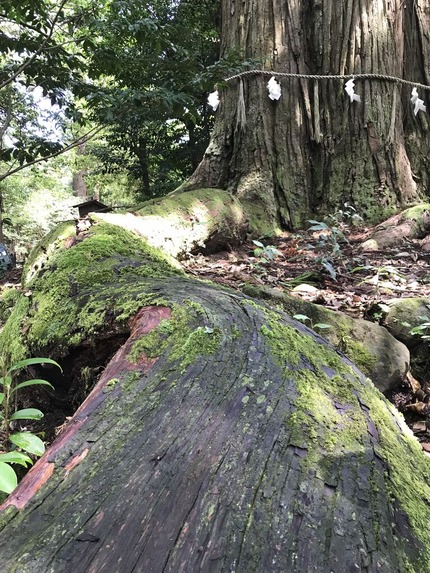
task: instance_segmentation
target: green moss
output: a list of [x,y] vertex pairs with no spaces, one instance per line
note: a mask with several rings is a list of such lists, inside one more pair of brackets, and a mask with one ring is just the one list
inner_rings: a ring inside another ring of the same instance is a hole
[[173,317],[169,319],[162,320],[155,329],[136,340],[127,358],[131,363],[137,363],[144,356],[148,358],[154,358],[160,356],[165,351],[169,344],[169,336],[177,330],[178,326],[177,320]]
[[[386,220],[393,215],[398,211],[398,207],[394,204],[390,206],[385,206],[364,204],[362,211],[359,213],[368,224],[375,225],[381,222]],[[368,195],[369,198],[372,195]],[[372,192],[374,191],[372,187]]]
[[377,358],[363,343],[353,339],[348,333],[347,335],[348,329],[342,328],[338,339],[337,346],[341,352],[345,354],[364,374],[369,375],[373,372],[377,362]]
[[430,203],[424,203],[411,207],[403,211],[403,218],[409,220],[420,221],[422,218],[424,213],[430,210]]
[[[308,450],[304,465],[318,468],[319,475],[330,482],[329,476],[333,473],[331,451],[338,456],[344,452],[363,452],[363,435],[367,435],[367,421],[359,405],[356,394],[357,386],[360,382],[354,370],[341,359],[330,346],[317,342],[312,336],[300,332],[293,327],[280,322],[278,313],[263,309],[267,322],[262,328],[262,332],[266,339],[273,355],[279,365],[285,369],[285,376],[293,379],[297,393],[295,401],[294,413],[285,421],[291,433],[291,444]],[[334,406],[334,401],[341,404],[354,406],[340,411]]]
[[[430,299],[417,297],[415,298],[407,298],[399,299],[390,304],[388,312],[385,317],[384,322],[387,327],[398,336],[400,340],[411,339],[414,337],[409,333],[413,327],[418,326],[423,322],[420,317],[428,316],[430,313],[428,306]],[[415,342],[419,341],[417,336]]]
[[29,312],[27,340],[32,349],[45,349],[55,343],[56,348],[66,350],[69,346],[78,344],[90,334],[105,328],[108,316],[110,321],[123,322],[141,307],[154,302],[156,294],[145,294],[141,280],[184,274],[171,263],[170,257],[149,246],[144,239],[118,226],[101,222],[92,226],[84,240],[66,249],[62,239],[68,228],[63,226],[50,236],[56,248],[47,246],[43,272],[35,271],[29,284],[32,294]]
[[185,368],[194,362],[198,356],[212,354],[219,349],[221,337],[220,332],[216,330],[199,327],[190,333],[184,343],[175,345],[172,357],[175,357],[175,352],[177,357],[181,357],[181,367]]
[[24,338],[28,323],[26,317],[30,304],[28,297],[21,295],[16,302],[8,319],[0,334],[0,355],[4,357],[7,362],[13,363],[28,357],[27,346]]
[[241,199],[241,203],[244,208],[248,218],[249,232],[251,237],[273,237],[281,234],[282,230],[279,226],[276,221],[271,221],[264,207],[261,203],[244,199]]
[[[293,378],[298,394],[295,405],[295,412],[287,423],[290,428],[294,444],[312,450],[313,446],[317,447],[318,437],[315,433],[315,426],[325,429],[326,435],[330,437],[331,444],[340,451],[349,448],[352,442],[356,447],[367,428],[363,416],[355,419],[354,408],[349,415],[342,415],[333,407],[333,399],[343,404],[357,404],[356,390],[358,378],[353,370],[329,347],[316,341],[309,335],[303,334],[291,326],[280,323],[278,315],[274,312],[263,310],[269,322],[262,327],[262,331],[278,364],[285,368],[285,375]],[[318,447],[308,459],[309,463],[322,455]],[[333,375],[327,368],[332,369]]]
[[232,329],[232,340],[235,340],[242,337],[243,335],[243,334],[238,328],[234,327]]
[[[298,366],[304,362],[304,371],[311,369],[314,375],[321,376],[320,383],[336,398],[343,400],[353,399],[351,391],[357,378],[352,369],[343,362],[340,356],[334,353],[332,349],[318,342],[309,335],[303,334],[293,327],[280,323],[278,316],[275,312],[264,310],[268,320],[267,324],[262,326],[262,332],[268,341],[273,355],[277,358],[279,364],[288,364],[294,366]],[[324,371],[326,367],[330,367],[339,375],[343,374],[341,385],[339,381],[336,377],[330,378]]]
[[75,221],[67,221],[62,223],[61,223],[46,235],[30,253],[24,265],[22,277],[23,284],[27,284],[35,275],[38,271],[44,267],[46,261],[57,251],[63,249],[67,239],[76,235]]
[[128,356],[129,361],[136,363],[144,356],[148,358],[156,358],[162,354],[170,348],[170,360],[179,361],[180,369],[185,369],[196,360],[199,356],[212,354],[219,349],[221,338],[220,330],[209,327],[195,326],[195,318],[201,316],[202,307],[190,301],[184,301],[183,306],[177,306],[173,308],[171,318],[161,321],[157,327],[147,334],[140,337],[134,344]]
[[138,215],[152,217],[160,217],[160,225],[163,218],[170,225],[177,229],[179,234],[190,231],[196,226],[207,228],[206,235],[217,234],[231,236],[231,229],[237,226],[243,228],[246,221],[246,215],[243,207],[240,202],[227,191],[211,188],[204,188],[190,191],[180,192],[163,198],[151,200],[137,206],[136,210]]
[[[117,296],[117,299],[115,303],[115,313],[116,321],[122,323],[135,314],[140,308],[151,305],[168,306],[167,301],[153,293],[148,293],[142,292],[142,288],[137,285],[134,287],[127,288],[126,292],[121,292],[121,296]],[[98,311],[92,307],[90,302],[91,313],[96,315]],[[99,305],[103,305],[103,301],[101,300]]]
[[[378,429],[380,437],[380,444],[376,451],[379,456],[388,462],[390,473],[386,477],[386,484],[393,497],[398,499],[401,507],[406,513],[415,534],[425,548],[430,547],[430,532],[428,526],[430,518],[430,465],[428,460],[423,454],[418,442],[404,424],[400,434],[398,424],[394,422],[395,410],[393,406],[377,396],[372,390],[364,389],[364,400],[370,408],[370,414]],[[411,571],[430,571],[430,557],[428,550],[421,553],[421,564],[415,564]],[[408,463],[403,462],[408,458]]]
[[190,299],[185,299],[184,302],[187,306],[195,312],[196,316],[200,316],[201,317],[205,315],[205,311],[203,306],[201,304],[194,301]]
[[106,387],[110,389],[111,389],[116,386],[119,382],[119,379],[117,378],[113,378],[109,380],[108,380],[106,384]]
[[279,360],[294,366],[298,366],[300,359],[299,347],[297,338],[294,331],[289,327],[278,325],[271,324],[262,326],[261,331],[269,342],[273,355],[277,357]]
[[6,287],[1,291],[0,300],[0,321],[5,322],[8,318],[12,312],[13,308],[20,297],[21,293],[17,288],[13,287]]
[[[375,495],[381,482],[399,503],[401,508],[408,516],[415,535],[424,548],[430,547],[430,533],[427,526],[430,519],[430,464],[423,455],[419,444],[404,424],[403,433],[399,432],[398,412],[374,388],[369,381],[360,381],[353,371],[328,347],[319,344],[309,336],[296,331],[290,326],[281,323],[277,314],[263,309],[268,320],[262,331],[277,362],[286,368],[286,376],[293,378],[298,395],[295,401],[295,412],[285,421],[291,432],[291,443],[308,451],[303,467],[317,468],[317,475],[330,484],[336,474],[336,460],[343,454],[365,455],[365,450],[368,446],[368,417],[361,405],[365,404],[370,410],[369,417],[374,421],[380,437],[377,455],[386,462],[391,471],[384,476],[376,475],[369,496]],[[423,551],[416,562],[409,565],[411,571],[430,571],[430,560],[428,551]],[[377,519],[378,511],[375,507],[375,519],[372,524],[377,540],[381,526]],[[331,364],[336,374],[331,377],[322,370],[324,365]],[[343,408],[341,412],[334,407],[333,399],[346,405],[351,404],[352,408]],[[406,467],[404,459],[412,461]],[[357,398],[357,390],[360,396],[360,403]],[[410,558],[405,554],[405,563]]]
[[223,210],[227,201],[232,200],[232,196],[228,193],[220,189],[212,188],[207,188],[177,193],[166,197],[149,200],[137,206],[136,210],[138,214],[153,214],[162,216],[169,215],[179,212],[186,214],[190,214],[190,210],[196,205],[196,202],[201,204],[207,209],[215,208]]
[[[274,301],[276,304],[271,304],[272,308],[276,308],[280,303],[283,309],[287,311],[290,315],[301,314],[309,317],[313,324],[322,323],[330,325],[331,329],[314,329],[318,334],[330,342],[344,354],[361,370],[368,376],[373,375],[375,367],[378,361],[377,356],[362,342],[356,339],[354,332],[354,320],[341,313],[337,313],[306,301],[301,300],[286,294],[267,287],[256,286],[252,285],[243,290],[247,295],[267,300]],[[308,321],[307,326],[311,327]]]

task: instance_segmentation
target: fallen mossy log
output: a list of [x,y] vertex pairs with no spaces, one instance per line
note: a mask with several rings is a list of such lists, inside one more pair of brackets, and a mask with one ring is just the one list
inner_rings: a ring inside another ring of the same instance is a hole
[[244,206],[237,199],[227,192],[219,189],[198,189],[152,200],[145,202],[132,213],[101,213],[96,216],[101,220],[120,225],[143,236],[151,246],[158,248],[172,256],[180,259],[197,252],[211,253],[240,244],[245,237],[249,229],[249,218]]
[[121,332],[121,345],[106,365],[100,379],[59,436],[0,509],[0,562],[3,573],[196,572],[278,573],[334,572],[420,573],[430,570],[430,464],[396,411],[358,370],[322,338],[287,316],[234,291],[187,278],[160,253],[147,247],[142,239],[117,227],[99,222],[81,237],[51,236],[54,246],[40,268],[27,285],[0,337],[1,351],[11,348],[15,356],[46,353],[65,364],[72,355],[77,362],[84,348],[103,344]]

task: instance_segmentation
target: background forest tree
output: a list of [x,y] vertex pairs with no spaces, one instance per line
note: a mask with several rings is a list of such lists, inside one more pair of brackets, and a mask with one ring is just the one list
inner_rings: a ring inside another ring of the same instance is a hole
[[73,174],[86,173],[90,193],[104,193],[104,201],[125,205],[173,190],[197,166],[207,145],[213,114],[207,110],[206,96],[210,86],[231,68],[236,56],[217,64],[219,50],[217,10],[216,1],[173,3],[161,0],[148,4],[122,1],[118,2],[67,1],[60,4],[47,0],[43,2],[26,2],[15,8],[13,1],[2,3],[0,17],[3,26],[0,36],[1,60],[0,115],[1,119],[0,182],[34,163],[66,150],[100,127],[104,127],[103,136],[85,145],[85,152],[77,155]]

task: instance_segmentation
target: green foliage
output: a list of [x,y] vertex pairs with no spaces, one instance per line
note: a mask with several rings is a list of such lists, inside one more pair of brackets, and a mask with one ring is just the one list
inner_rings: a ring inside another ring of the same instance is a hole
[[323,330],[332,328],[332,326],[328,324],[324,323],[316,323],[314,324],[311,318],[306,315],[300,314],[294,314],[293,318],[305,324],[308,322],[312,330],[318,329]]
[[0,192],[3,198],[3,207],[8,216],[9,222],[4,227],[4,232],[9,242],[14,245],[18,260],[28,253],[36,242],[49,232],[54,225],[63,220],[72,219],[75,214],[71,207],[78,200],[73,196],[71,187],[72,177],[70,169],[70,158],[63,156],[50,161],[42,166],[42,164],[36,165],[25,171],[15,174],[0,182]]
[[331,222],[337,224],[341,226],[352,225],[356,225],[362,223],[363,219],[357,212],[355,208],[347,202],[343,204],[343,209],[338,209],[335,213],[327,215],[327,219]]
[[41,240],[59,222],[75,219],[77,211],[71,207],[80,201],[73,193],[72,184],[72,174],[81,170],[85,171],[85,182],[90,194],[98,193],[102,201],[108,205],[121,206],[130,206],[138,202],[138,184],[124,172],[102,173],[103,165],[92,155],[80,155],[72,151],[59,157],[50,160],[43,164],[35,165],[0,182],[0,192],[3,197],[4,210],[8,215],[8,222],[4,222],[4,232],[8,242],[13,244],[19,261],[26,256],[37,242]]
[[219,44],[218,0],[186,0],[176,3],[164,0],[156,0],[150,4],[123,0],[108,3],[88,25],[88,38],[82,45],[88,61],[90,77],[93,84],[83,99],[82,111],[98,123],[107,127],[105,144],[92,146],[92,151],[102,163],[105,171],[113,172],[124,170],[140,181],[142,199],[162,195],[176,187],[198,164],[208,143],[210,129],[213,123],[213,113],[206,108],[206,97],[222,74],[217,71]]
[[107,2],[87,27],[87,38],[83,44],[92,85],[82,100],[82,113],[97,123],[106,126],[104,143],[91,146],[89,151],[102,161],[104,172],[117,172],[124,170],[139,181],[141,189],[141,199],[162,196],[176,187],[197,167],[207,146],[215,115],[207,105],[207,94],[228,74],[250,66],[251,62],[243,62],[243,54],[234,49],[219,60],[220,0],[183,0],[179,2],[156,0],[150,4],[126,0]]
[[355,208],[346,202],[343,209],[340,209],[333,214],[327,215],[326,221],[308,220],[311,225],[308,230],[312,232],[319,232],[318,239],[316,246],[309,245],[308,248],[314,248],[322,253],[318,258],[320,263],[330,275],[333,280],[337,280],[337,263],[343,258],[341,248],[341,243],[348,243],[348,240],[343,231],[350,226],[362,221],[362,217],[356,212]]
[[[17,166],[23,166],[60,150],[64,146],[57,130],[62,130],[70,119],[76,121],[81,119],[74,105],[73,96],[80,95],[87,84],[85,76],[86,62],[79,45],[83,40],[83,23],[91,18],[91,0],[63,0],[59,3],[53,0],[28,1],[20,3],[9,0],[4,0],[0,6],[0,18],[2,25],[0,36],[0,132],[1,136],[0,161],[7,163],[7,168],[0,177],[4,177]],[[47,105],[42,107],[39,102],[44,98]]]
[[44,414],[37,408],[15,409],[18,391],[31,386],[42,385],[54,388],[48,381],[40,379],[33,379],[18,383],[15,380],[16,372],[35,364],[50,364],[62,368],[54,361],[47,358],[32,358],[19,361],[9,366],[5,360],[1,360],[0,367],[1,374],[0,383],[2,390],[0,394],[0,418],[2,433],[2,438],[0,444],[0,491],[9,494],[16,487],[18,479],[16,473],[11,464],[18,464],[26,467],[33,463],[29,454],[39,457],[44,453],[45,449],[43,441],[31,431],[14,431],[13,422],[21,420],[40,420]]
[[[200,134],[197,138],[189,134],[185,125],[179,119],[157,120],[149,120],[143,117],[133,126],[128,126],[125,120],[121,126],[109,125],[104,137],[89,143],[86,148],[86,158],[78,157],[79,164],[91,163],[84,178],[88,188],[97,190],[104,201],[109,199],[112,204],[129,205],[150,198],[163,196],[180,185],[202,158],[209,136],[209,123],[204,134]],[[203,128],[197,126],[189,127],[196,133]]]
[[340,242],[348,242],[343,232],[337,227],[328,225],[324,222],[314,220],[310,220],[307,222],[311,223],[311,227],[309,227],[308,231],[322,231],[322,232],[319,238],[320,244],[324,246],[328,245],[331,246],[332,251],[332,255],[337,255],[340,250]]
[[282,254],[277,248],[272,245],[265,245],[256,239],[252,241],[256,247],[254,250],[254,256],[258,258],[260,263],[265,264],[269,262],[274,260],[274,259]]
[[430,317],[426,316],[420,316],[419,319],[421,322],[421,324],[414,327],[410,330],[410,334],[419,336],[422,340],[426,341],[430,340]]
[[337,277],[337,271],[335,265],[337,259],[341,258],[341,252],[340,243],[347,241],[346,237],[338,227],[330,226],[324,222],[313,220],[308,220],[311,225],[308,230],[311,231],[321,231],[315,248],[309,244],[309,248],[314,248],[324,253],[317,258],[321,264],[329,274],[334,281]]

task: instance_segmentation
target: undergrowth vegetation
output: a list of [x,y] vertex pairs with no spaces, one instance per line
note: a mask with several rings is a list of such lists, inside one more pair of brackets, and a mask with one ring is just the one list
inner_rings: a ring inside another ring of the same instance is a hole
[[24,389],[32,386],[43,385],[55,389],[48,381],[41,379],[31,379],[19,382],[17,374],[22,370],[30,366],[38,364],[51,364],[61,369],[57,362],[48,358],[32,358],[23,360],[9,365],[3,357],[0,361],[0,383],[1,387],[0,398],[0,420],[1,424],[0,437],[0,492],[7,494],[11,493],[17,485],[18,477],[14,465],[19,465],[25,468],[33,464],[34,459],[40,457],[45,452],[45,445],[42,439],[35,433],[19,425],[24,421],[39,420],[44,416],[43,412],[36,408],[28,408],[18,409],[18,394]]

